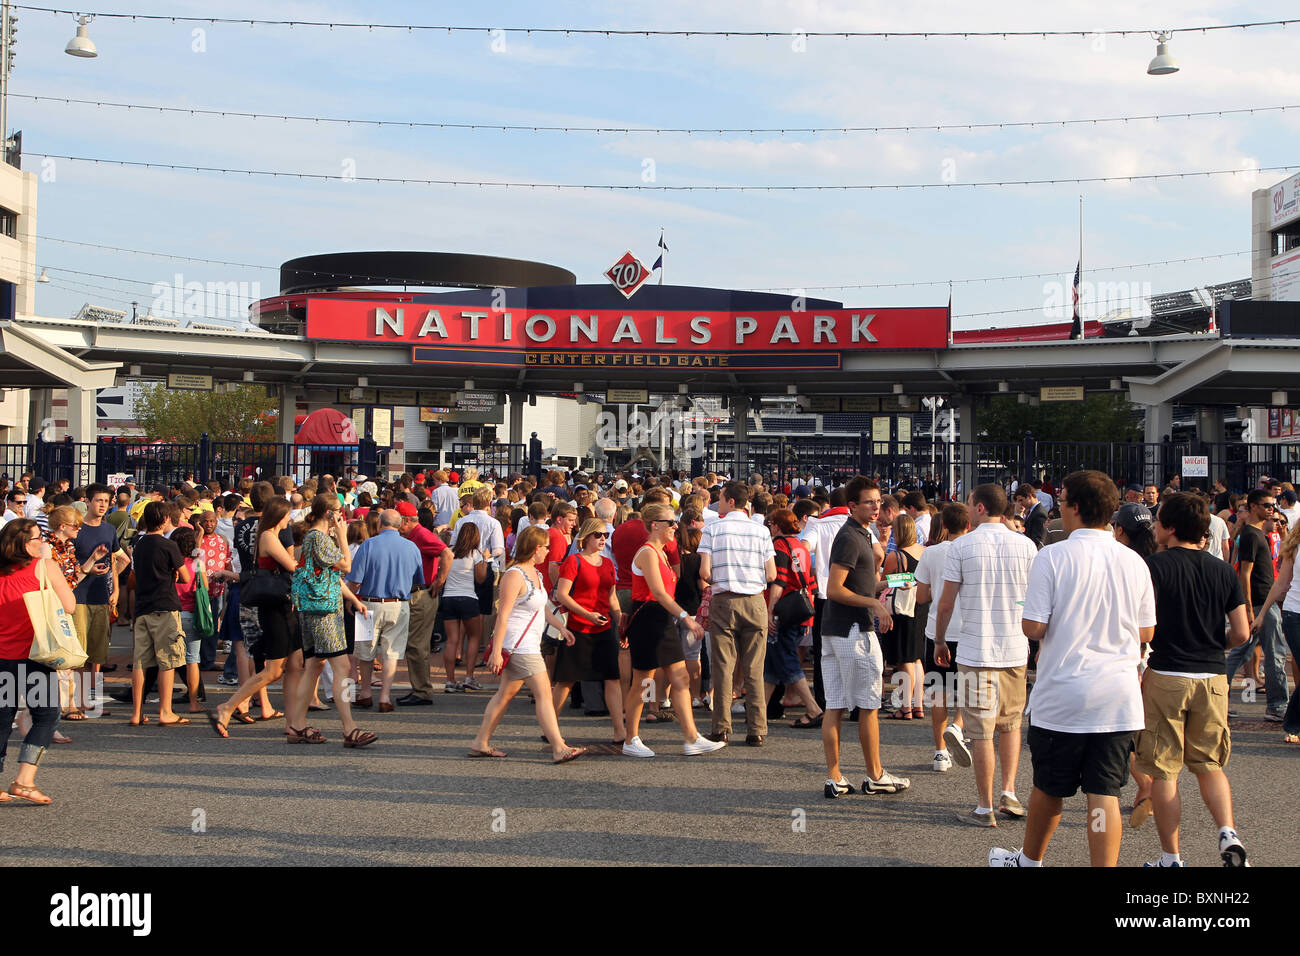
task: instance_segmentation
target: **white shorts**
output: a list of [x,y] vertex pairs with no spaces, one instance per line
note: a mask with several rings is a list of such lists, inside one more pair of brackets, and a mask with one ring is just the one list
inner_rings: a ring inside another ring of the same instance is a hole
[[878,710],[881,706],[883,683],[883,659],[879,643],[874,632],[869,631],[864,635],[855,623],[846,638],[822,634],[822,672],[827,710],[851,710],[856,707],[866,710]]

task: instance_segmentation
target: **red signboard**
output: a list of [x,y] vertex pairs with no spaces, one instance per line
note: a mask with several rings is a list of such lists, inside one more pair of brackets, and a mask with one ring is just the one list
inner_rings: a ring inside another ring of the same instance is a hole
[[493,308],[477,305],[399,303],[315,297],[308,299],[306,335],[317,340],[507,349],[531,352],[587,350],[596,351],[671,351],[746,352],[758,350],[848,352],[869,349],[946,349],[948,345],[948,313],[945,307],[816,310],[812,311],[687,311]]
[[606,271],[605,275],[619,292],[626,298],[630,298],[651,275],[648,269],[628,251],[612,266]]

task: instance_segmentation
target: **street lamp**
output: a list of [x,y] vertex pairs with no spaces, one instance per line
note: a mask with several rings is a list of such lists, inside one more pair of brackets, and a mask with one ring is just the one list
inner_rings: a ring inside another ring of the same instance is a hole
[[76,15],[77,26],[76,34],[68,43],[65,48],[65,53],[82,58],[97,58],[97,50],[95,45],[88,36],[88,24],[94,19],[94,15]]

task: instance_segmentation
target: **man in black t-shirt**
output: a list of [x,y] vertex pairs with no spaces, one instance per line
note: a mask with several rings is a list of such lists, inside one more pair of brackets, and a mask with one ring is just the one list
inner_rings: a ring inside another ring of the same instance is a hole
[[180,603],[176,588],[177,576],[185,585],[191,581],[191,575],[176,544],[167,537],[174,528],[163,503],[151,502],[143,510],[141,523],[144,533],[137,541],[133,551],[136,585],[132,687],[133,714],[130,722],[134,727],[147,722],[142,712],[145,686],[145,669],[158,667],[159,723],[166,726],[189,723],[188,719],[176,715],[172,709],[173,670],[185,664],[185,642],[180,617]]
[[[1177,779],[1184,765],[1195,775],[1201,795],[1219,828],[1219,853],[1226,866],[1245,866],[1246,852],[1234,828],[1231,790],[1224,770],[1232,748],[1227,720],[1228,683],[1225,674],[1224,651],[1245,642],[1248,636],[1247,614],[1240,583],[1229,565],[1199,547],[1210,525],[1207,504],[1195,495],[1177,492],[1164,500],[1154,525],[1156,539],[1165,549],[1147,558],[1155,593],[1157,621],[1142,687],[1146,723],[1137,743],[1137,769],[1153,778],[1151,800],[1164,855],[1146,866],[1183,866],[1179,852],[1179,824],[1181,808]],[[1231,632],[1226,640],[1222,622],[1227,615]]]
[[[1236,541],[1238,576],[1243,592],[1248,620],[1253,625],[1256,614],[1266,601],[1274,580],[1271,545],[1264,532],[1264,525],[1273,517],[1277,499],[1269,492],[1259,488],[1247,496],[1247,520],[1238,522],[1240,528]],[[1280,610],[1276,604],[1266,613],[1259,629],[1252,628],[1249,641],[1229,651],[1226,667],[1226,676],[1230,690],[1236,672],[1244,661],[1252,659],[1256,646],[1262,645],[1264,652],[1266,699],[1266,720],[1282,722],[1289,700],[1285,669],[1286,656]]]
[[822,729],[828,772],[823,794],[830,799],[852,792],[840,769],[840,728],[844,712],[859,708],[858,732],[867,772],[863,792],[897,793],[910,787],[910,779],[887,773],[880,762],[878,712],[881,704],[883,660],[872,615],[878,620],[880,632],[888,631],[893,623],[891,614],[877,598],[876,551],[870,527],[880,514],[881,492],[875,481],[859,475],[848,482],[845,493],[850,515],[833,540],[829,557],[827,601],[822,620],[822,670],[826,700]]

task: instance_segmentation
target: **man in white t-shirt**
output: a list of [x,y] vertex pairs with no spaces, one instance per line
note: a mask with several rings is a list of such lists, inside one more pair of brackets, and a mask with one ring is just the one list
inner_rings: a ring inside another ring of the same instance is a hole
[[1210,524],[1205,541],[1204,550],[1225,561],[1229,560],[1232,536],[1225,521],[1211,511],[1210,516]]
[[1138,671],[1142,643],[1150,640],[1155,630],[1155,598],[1150,572],[1141,556],[1115,539],[1109,525],[1121,499],[1111,479],[1099,471],[1079,471],[1066,476],[1058,502],[1068,538],[1043,550],[1033,564],[1022,619],[1023,634],[1041,642],[1035,687],[1030,701],[1028,741],[1035,775],[1022,851],[994,848],[989,855],[990,866],[1039,866],[1061,816],[1063,800],[1083,789],[1088,810],[1087,836],[1092,866],[1115,866],[1118,861],[1122,828],[1118,795],[1126,781],[1135,733],[1146,726]]
[[814,603],[815,611],[813,632],[812,655],[814,670],[813,693],[819,707],[825,708],[825,694],[821,663],[822,623],[826,605],[829,574],[829,558],[832,545],[839,531],[845,524],[849,516],[844,488],[838,488],[830,494],[831,507],[817,516],[809,518],[799,538],[808,548],[813,560],[813,569],[817,584],[817,591]]
[[1294,529],[1300,521],[1300,504],[1297,504],[1297,494],[1293,491],[1283,490],[1276,498],[1279,512],[1287,518],[1288,529]]
[[[1002,485],[987,482],[972,490],[969,503],[974,531],[954,541],[946,556],[943,588],[935,628],[935,663],[944,666],[955,658],[958,668],[957,695],[970,745],[950,726],[943,735],[956,764],[974,767],[978,801],[975,810],[957,813],[962,822],[981,827],[996,827],[993,787],[995,764],[994,733],[1001,734],[996,753],[1002,765],[1002,792],[995,809],[1017,819],[1026,814],[1014,791],[1021,746],[1020,724],[1026,697],[1026,669],[1029,647],[1021,628],[1021,607],[1028,584],[1030,567],[1038,553],[1033,543],[1004,523],[1010,505]],[[953,656],[945,640],[959,593],[962,606],[961,631],[954,635],[959,647]]]

